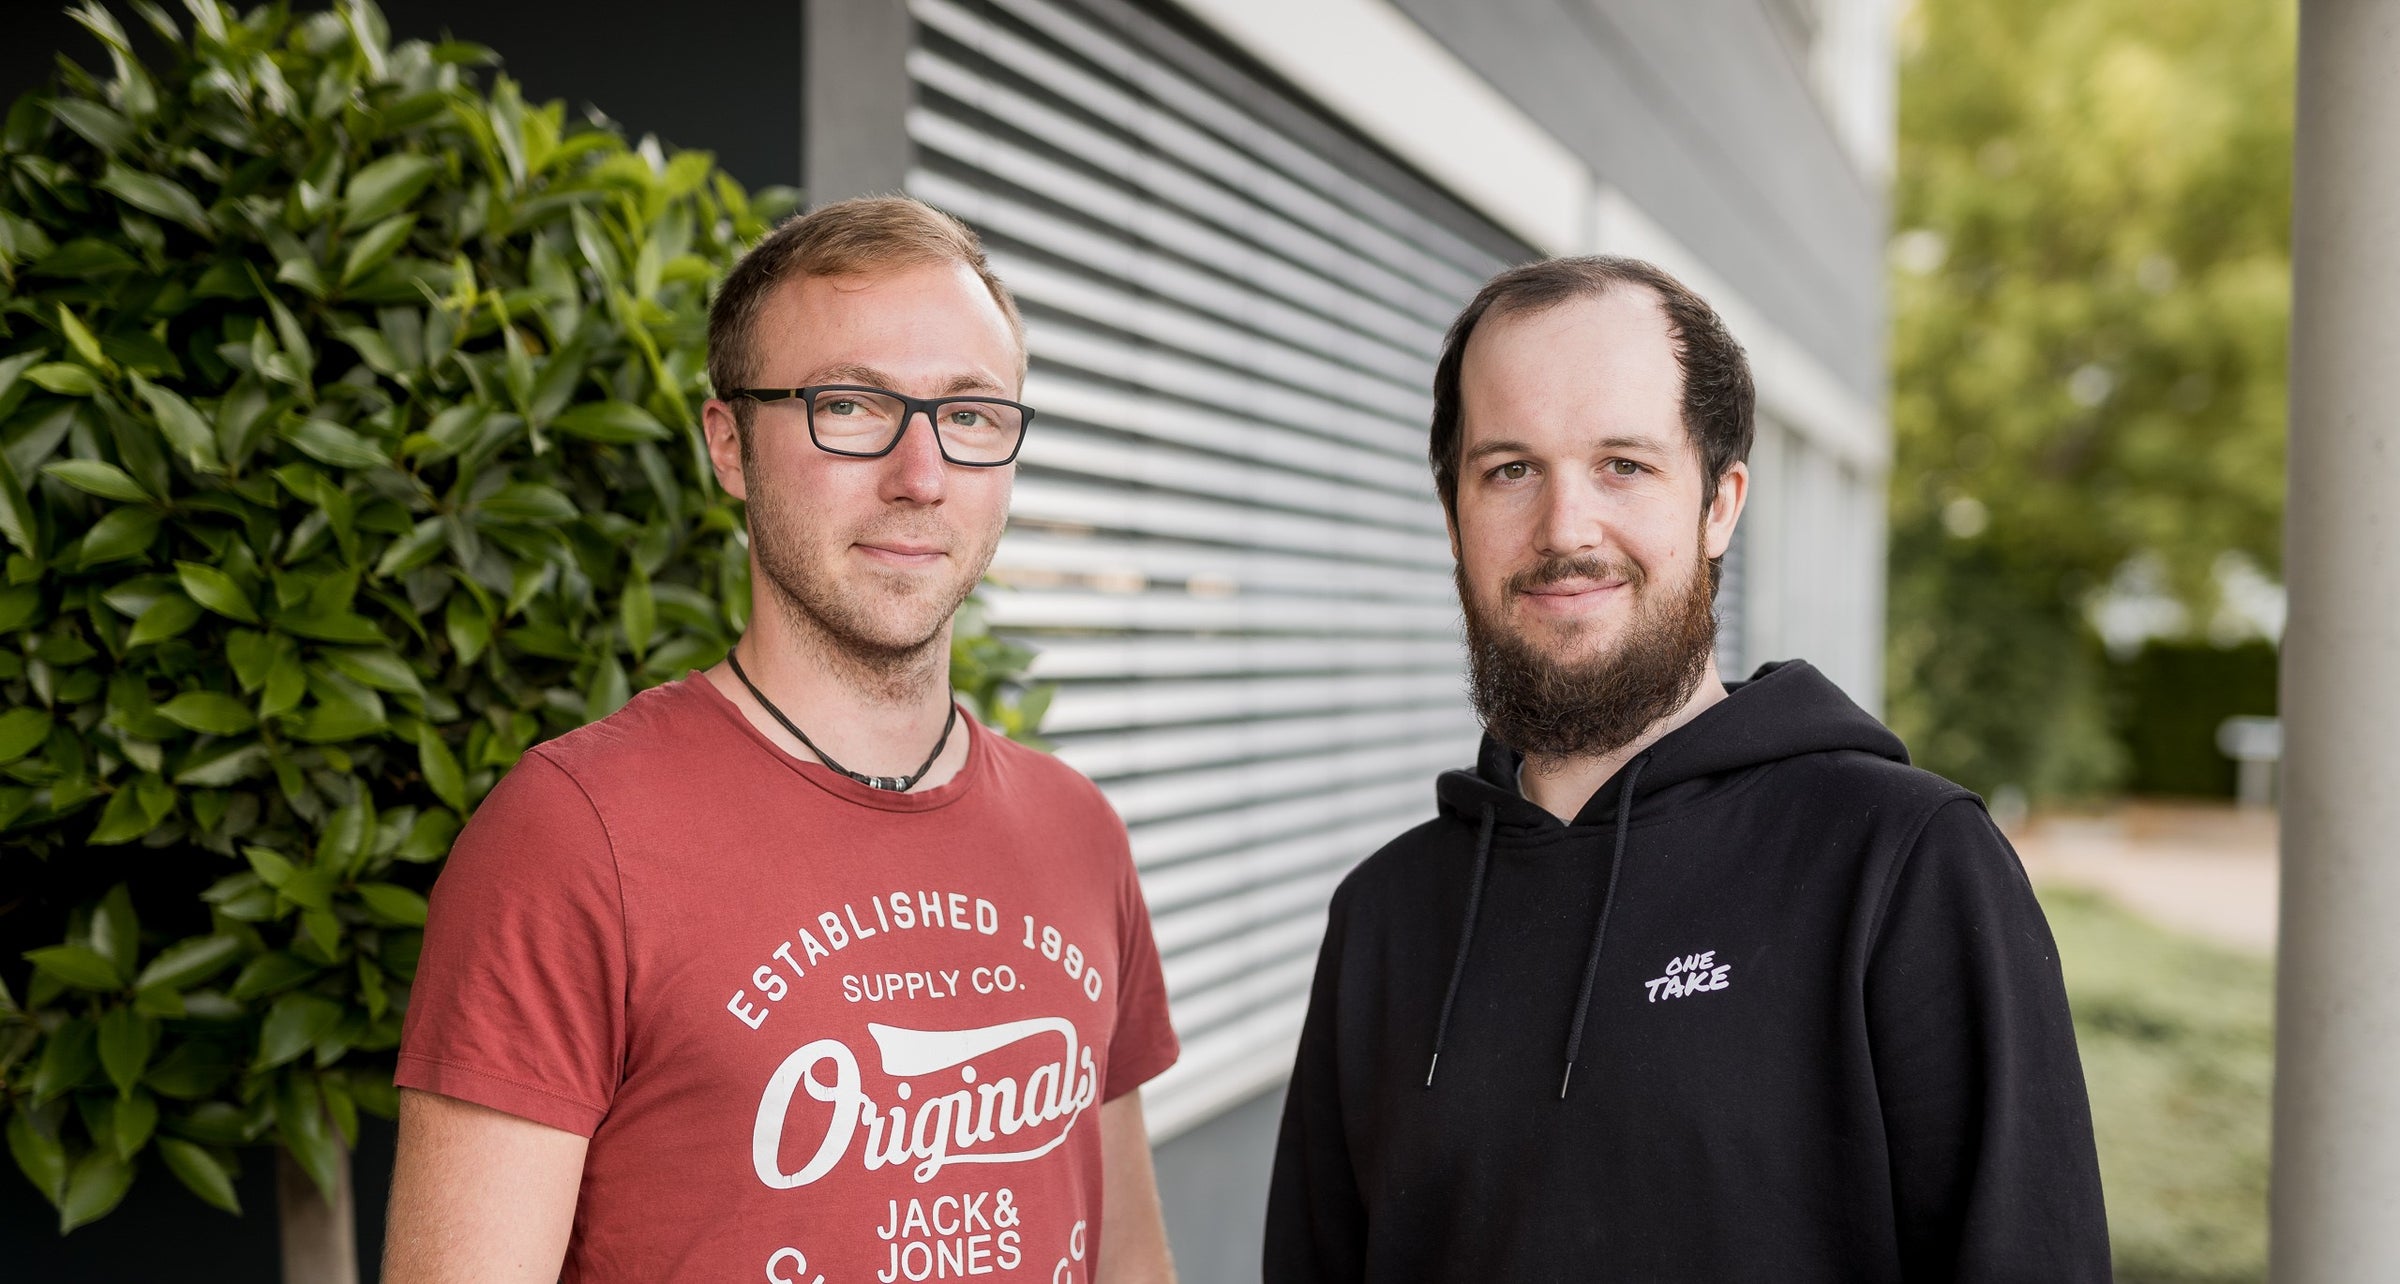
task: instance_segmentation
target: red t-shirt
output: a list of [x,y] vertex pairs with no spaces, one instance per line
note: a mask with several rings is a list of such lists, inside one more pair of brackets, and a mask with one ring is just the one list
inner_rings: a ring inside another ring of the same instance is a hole
[[960,719],[971,740],[967,763],[951,782],[909,795],[871,789],[776,748],[703,676],[642,693],[614,716],[531,750],[474,814],[438,880],[398,1062],[397,1083],[501,1110],[591,1138],[563,1280],[771,1280],[839,1284],[996,1276],[1089,1280],[1103,1213],[1098,1105],[1137,1088],[1177,1057],[1157,954],[1122,824],[1093,784],[1059,762]]

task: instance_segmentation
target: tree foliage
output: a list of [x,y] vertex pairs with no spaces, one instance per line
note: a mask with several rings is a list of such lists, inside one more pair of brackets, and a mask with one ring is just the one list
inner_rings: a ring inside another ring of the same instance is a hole
[[[72,1229],[111,1210],[150,1154],[200,1197],[231,1211],[240,1148],[276,1142],[330,1190],[361,1113],[393,1110],[391,1067],[434,870],[471,808],[528,746],[619,708],[634,690],[715,662],[745,625],[749,600],[739,507],[714,486],[698,431],[708,290],[785,197],[752,199],[702,152],[673,153],[523,99],[479,46],[392,42],[371,4],[306,15],[189,0],[187,21],[135,4],[166,56],[152,68],[105,9],[77,9],[110,64],[102,76],[63,58],[53,87],[14,104],[0,134],[0,541],[0,819],[7,883],[24,894],[0,925],[31,967],[0,961],[0,1104],[12,1156]],[[1015,683],[1026,655],[969,622],[955,646],[958,682],[1005,731],[1029,734],[1044,702]]]
[[1926,764],[1984,789],[2015,783],[2041,795],[2105,789],[2120,763],[2101,700],[2101,660],[2086,615],[2094,599],[2130,567],[2145,567],[2194,620],[2211,618],[2228,554],[2270,571],[2280,559],[2295,7],[2287,0],[1921,0],[1903,24],[1900,163],[1893,244],[1895,465],[1891,499],[1891,713]]

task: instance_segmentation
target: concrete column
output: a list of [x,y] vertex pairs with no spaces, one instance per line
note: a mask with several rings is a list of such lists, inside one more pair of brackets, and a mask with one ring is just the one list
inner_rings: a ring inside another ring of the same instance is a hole
[[2400,354],[2400,0],[2301,0],[2294,217],[2294,304],[2285,572],[2290,612],[2281,658],[2285,758],[2271,1273],[2277,1284],[2329,1284],[2400,1279]]
[[803,0],[802,168],[805,202],[809,208],[856,196],[900,194],[914,153],[904,119],[916,100],[904,60],[914,38],[914,21],[902,0]]

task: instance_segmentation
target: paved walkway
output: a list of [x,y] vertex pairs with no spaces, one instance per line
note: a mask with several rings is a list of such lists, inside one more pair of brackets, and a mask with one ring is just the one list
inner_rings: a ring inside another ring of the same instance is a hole
[[2275,946],[2277,918],[2277,832],[2274,812],[2203,803],[2132,801],[2095,814],[2037,814],[2013,828],[2009,834],[2036,885],[2071,885],[2096,889],[2155,922],[2243,949],[2271,955]]

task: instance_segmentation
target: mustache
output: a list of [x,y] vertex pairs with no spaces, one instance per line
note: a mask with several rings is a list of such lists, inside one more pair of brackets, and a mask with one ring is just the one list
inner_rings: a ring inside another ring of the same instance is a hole
[[1510,576],[1503,586],[1508,593],[1521,592],[1575,579],[1621,580],[1635,590],[1642,589],[1648,576],[1639,566],[1629,562],[1614,561],[1595,555],[1577,557],[1555,557],[1547,558]]

